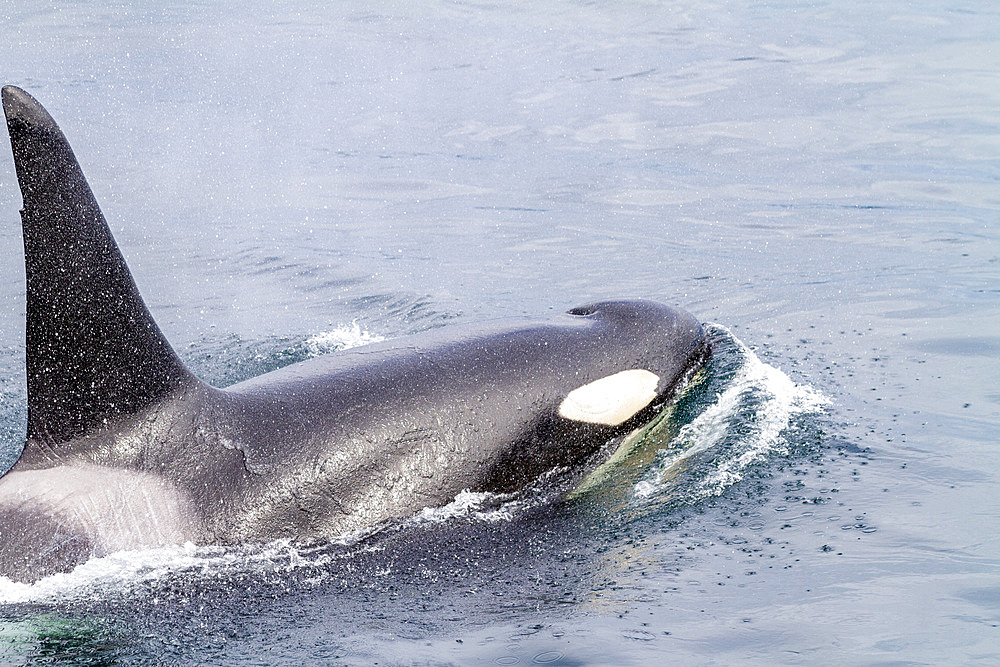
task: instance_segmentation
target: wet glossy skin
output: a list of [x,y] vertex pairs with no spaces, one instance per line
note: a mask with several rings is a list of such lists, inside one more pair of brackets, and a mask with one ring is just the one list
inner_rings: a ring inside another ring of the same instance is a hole
[[449,502],[461,491],[514,491],[553,467],[579,465],[613,438],[640,425],[670,398],[678,383],[707,353],[701,324],[684,311],[648,301],[609,301],[583,306],[545,320],[507,320],[439,330],[306,361],[219,391],[198,380],[178,360],[147,310],[64,136],[43,108],[24,92],[7,86],[2,93],[22,192],[28,292],[28,432],[24,455],[0,484],[0,574],[28,581],[111,551],[183,542],[230,544],[283,537],[303,540],[328,538]]

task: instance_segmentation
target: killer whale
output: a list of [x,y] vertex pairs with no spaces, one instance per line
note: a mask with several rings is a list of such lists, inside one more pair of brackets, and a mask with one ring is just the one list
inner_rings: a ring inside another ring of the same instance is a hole
[[27,427],[23,454],[0,480],[0,577],[29,582],[114,551],[187,542],[227,545],[284,538],[303,541],[327,539],[449,502],[462,490],[507,492],[521,489],[555,466],[577,466],[614,439],[649,421],[671,398],[684,380],[710,353],[701,324],[686,311],[649,301],[604,301],[581,306],[547,319],[509,319],[441,329],[307,360],[220,390],[192,375],[173,350],[147,308],[65,136],[45,109],[24,90],[6,85],[1,93],[23,204],[21,211],[26,273],[26,327]]

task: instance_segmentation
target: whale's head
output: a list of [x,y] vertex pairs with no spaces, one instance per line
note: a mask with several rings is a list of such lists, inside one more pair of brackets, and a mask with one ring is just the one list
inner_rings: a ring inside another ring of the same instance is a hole
[[600,377],[592,378],[569,392],[559,407],[559,416],[570,420],[612,426],[624,424],[647,408],[672,395],[689,370],[702,361],[709,350],[702,325],[687,312],[657,302],[641,300],[614,300],[596,302],[570,309],[567,313],[570,318],[586,320],[596,331],[598,354],[604,355],[606,363],[590,362],[590,367],[603,369]]
[[528,396],[516,401],[518,414],[532,414],[520,436],[498,459],[485,486],[487,490],[511,491],[552,468],[587,469],[579,466],[619,437],[649,423],[675,396],[687,378],[702,365],[711,350],[702,325],[688,312],[656,302],[641,300],[607,300],[577,306],[553,318],[546,327],[525,329],[516,348],[517,358],[507,361],[532,378],[516,389],[513,382],[506,388]]

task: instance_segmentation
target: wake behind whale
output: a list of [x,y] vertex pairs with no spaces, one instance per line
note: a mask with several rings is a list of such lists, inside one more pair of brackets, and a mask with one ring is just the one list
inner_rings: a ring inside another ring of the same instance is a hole
[[610,441],[648,422],[669,402],[684,379],[707,358],[709,346],[701,325],[687,312],[649,301],[606,301],[578,307],[550,319],[497,321],[439,330],[305,361],[219,390],[197,379],[174,353],[146,307],[66,139],[48,113],[24,90],[5,86],[3,100],[24,205],[22,214],[27,284],[26,354],[28,411],[26,443],[21,458],[0,481],[0,576],[28,582],[117,551],[181,544],[216,545],[329,539],[449,503],[461,493],[506,493],[523,488],[554,467],[579,467]]

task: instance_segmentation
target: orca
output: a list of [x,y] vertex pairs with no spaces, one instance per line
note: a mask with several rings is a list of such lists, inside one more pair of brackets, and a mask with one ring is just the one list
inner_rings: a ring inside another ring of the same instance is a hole
[[22,455],[0,481],[0,576],[27,583],[116,551],[188,543],[223,546],[284,540],[312,543],[375,527],[451,501],[462,491],[517,492],[550,470],[582,467],[621,437],[653,419],[711,352],[701,324],[688,312],[647,300],[608,300],[577,307],[549,318],[500,320],[443,328],[310,359],[225,388],[211,387],[188,370],[165,338],[147,308],[65,136],[45,109],[24,90],[6,85],[2,98],[23,204],[21,212],[26,272],[26,330],[27,431]]

